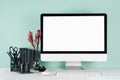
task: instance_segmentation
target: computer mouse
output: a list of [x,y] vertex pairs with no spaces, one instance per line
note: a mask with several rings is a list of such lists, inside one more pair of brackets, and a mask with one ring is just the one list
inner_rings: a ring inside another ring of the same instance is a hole
[[41,73],[43,74],[42,75],[44,76],[48,76],[52,73],[47,71],[46,71]]

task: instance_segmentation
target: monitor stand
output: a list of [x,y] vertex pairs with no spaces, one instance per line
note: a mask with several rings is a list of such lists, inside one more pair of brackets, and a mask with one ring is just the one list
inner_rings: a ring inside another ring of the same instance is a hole
[[64,69],[69,70],[84,70],[82,67],[81,62],[79,61],[66,61],[66,67],[65,65],[66,68]]

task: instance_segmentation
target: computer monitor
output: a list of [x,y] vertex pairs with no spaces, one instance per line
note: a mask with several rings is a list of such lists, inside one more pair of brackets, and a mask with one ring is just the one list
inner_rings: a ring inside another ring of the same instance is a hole
[[[63,14],[41,14],[41,30],[42,34],[41,43],[41,60],[44,61],[82,61],[105,61],[107,58],[107,15],[104,13],[94,13],[76,14],[65,14],[61,13]],[[75,64],[76,66],[76,63]]]

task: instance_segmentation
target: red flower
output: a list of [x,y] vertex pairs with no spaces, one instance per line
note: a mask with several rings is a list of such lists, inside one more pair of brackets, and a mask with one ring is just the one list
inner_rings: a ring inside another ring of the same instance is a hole
[[36,51],[38,51],[38,49],[40,41],[41,35],[41,31],[39,30],[37,30],[37,33],[35,35],[35,39],[33,39],[33,33],[30,31],[29,30],[28,39],[29,41]]
[[39,30],[37,30],[37,37],[40,38],[41,38],[41,31]]
[[28,39],[30,43],[31,43],[34,48],[35,48],[33,38],[33,34],[30,30],[28,34]]

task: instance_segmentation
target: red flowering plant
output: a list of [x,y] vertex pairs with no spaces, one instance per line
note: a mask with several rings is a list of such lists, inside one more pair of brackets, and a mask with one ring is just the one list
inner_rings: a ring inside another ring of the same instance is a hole
[[35,51],[35,63],[32,65],[36,67],[33,68],[36,69],[39,67],[39,62],[38,53],[39,45],[41,37],[41,31],[39,30],[37,30],[37,33],[36,33],[34,38],[36,39],[33,39],[33,33],[30,31],[29,30],[28,36],[28,40],[31,44],[33,47]]
[[28,36],[28,40],[31,44],[35,50],[36,51],[38,52],[39,45],[41,37],[41,31],[39,30],[37,30],[37,33],[35,35],[35,39],[33,39],[33,33],[30,31],[29,30]]

